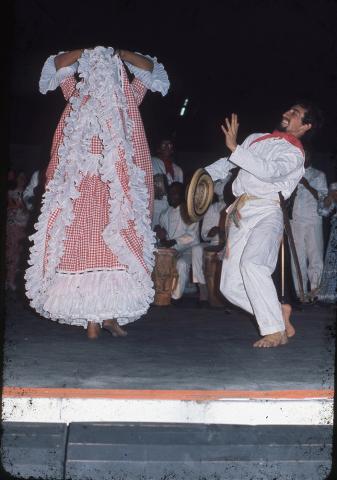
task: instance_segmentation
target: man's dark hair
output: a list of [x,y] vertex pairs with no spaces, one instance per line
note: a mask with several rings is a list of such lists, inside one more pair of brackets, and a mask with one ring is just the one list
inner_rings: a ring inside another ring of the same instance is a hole
[[310,124],[312,125],[311,129],[306,132],[305,135],[306,139],[313,136],[322,126],[324,122],[323,114],[321,110],[314,102],[304,99],[300,99],[293,103],[300,106],[306,110],[305,114],[302,120],[302,124]]
[[169,185],[168,190],[170,190],[175,189],[179,191],[182,196],[183,196],[184,192],[184,184],[180,182],[174,181],[176,182],[173,182]]

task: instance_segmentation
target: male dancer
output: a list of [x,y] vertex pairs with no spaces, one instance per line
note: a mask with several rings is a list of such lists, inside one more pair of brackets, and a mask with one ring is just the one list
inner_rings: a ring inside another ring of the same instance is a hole
[[228,209],[228,231],[226,253],[223,262],[220,289],[226,298],[234,304],[255,315],[263,339],[254,343],[254,347],[275,347],[287,343],[286,327],[280,303],[271,276],[275,268],[283,230],[283,219],[278,192],[286,199],[290,197],[304,173],[304,152],[300,139],[318,126],[319,117],[313,105],[304,102],[295,105],[283,114],[278,130],[270,134],[252,134],[240,145],[236,144],[239,125],[237,115],[233,113],[230,122],[227,117],[222,128],[227,146],[231,152],[230,158],[222,158],[205,168],[214,180],[224,178],[233,165],[240,167],[240,171],[232,186],[233,192],[237,199]]

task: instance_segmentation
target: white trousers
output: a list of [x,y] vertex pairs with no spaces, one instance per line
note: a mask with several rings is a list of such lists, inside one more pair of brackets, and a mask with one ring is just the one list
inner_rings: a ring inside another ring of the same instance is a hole
[[[297,221],[296,219],[291,221],[291,225],[294,239],[295,246],[298,258],[303,281],[304,294],[307,294],[308,290],[308,280],[310,283],[310,290],[314,289],[319,286],[323,270],[323,252],[324,246],[322,222],[308,223]],[[297,276],[293,260],[292,257],[292,272],[295,289],[298,296],[299,296],[299,292]]]
[[204,284],[206,283],[203,270],[203,249],[202,245],[198,244],[190,248],[178,253],[177,265],[178,279],[176,287],[172,293],[172,298],[177,299],[181,298],[184,292],[185,287],[188,281],[191,265],[192,267],[192,273],[193,283],[197,283]]
[[220,289],[224,296],[232,303],[255,315],[261,335],[266,335],[285,330],[281,307],[273,281],[271,276],[276,266],[280,244],[283,232],[283,215],[278,203],[265,199],[248,200],[240,210],[241,219],[239,228],[232,224],[229,228],[227,243],[228,250],[223,262],[220,285]]

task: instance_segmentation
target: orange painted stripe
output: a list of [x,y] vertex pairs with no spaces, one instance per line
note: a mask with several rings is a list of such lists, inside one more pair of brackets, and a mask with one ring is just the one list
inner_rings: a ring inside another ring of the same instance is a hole
[[21,397],[28,398],[73,398],[92,399],[99,398],[104,399],[147,400],[160,400],[205,401],[240,398],[241,399],[310,399],[314,398],[323,399],[332,399],[334,396],[334,390],[272,390],[264,391],[230,390],[157,390],[113,389],[87,389],[65,388],[7,387],[3,387],[2,392],[3,398],[17,398]]

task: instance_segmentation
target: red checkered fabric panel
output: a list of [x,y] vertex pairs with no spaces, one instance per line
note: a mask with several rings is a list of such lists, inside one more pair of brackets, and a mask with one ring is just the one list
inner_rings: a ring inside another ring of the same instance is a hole
[[[59,159],[58,156],[58,150],[61,143],[63,139],[63,131],[65,124],[65,120],[69,114],[71,109],[71,104],[68,102],[62,114],[59,122],[55,131],[52,143],[51,152],[51,158],[48,166],[46,172],[46,185],[53,178],[55,170],[58,164]],[[78,95],[78,91],[76,89],[76,80],[73,75],[66,78],[60,85],[64,96],[67,101],[73,95]]]
[[48,166],[46,172],[46,186],[53,177],[59,161],[58,154],[58,150],[61,143],[63,139],[63,131],[65,124],[65,120],[69,114],[71,109],[71,105],[67,104],[62,114],[59,122],[55,131],[53,138],[51,150],[51,158]]
[[79,190],[81,194],[79,198],[75,200],[73,205],[74,219],[71,225],[66,230],[65,252],[62,258],[59,266],[59,270],[66,271],[73,271],[77,272],[89,269],[114,268],[125,268],[119,263],[117,258],[103,240],[102,234],[109,221],[109,189],[107,184],[101,181],[100,177],[96,175],[92,176],[86,175],[82,181]]
[[102,148],[102,143],[101,139],[97,136],[95,136],[92,138],[91,145],[91,153],[96,154],[101,154],[102,152],[103,146]]
[[139,106],[142,102],[147,91],[147,89],[143,83],[138,79],[136,77],[131,81],[131,86],[134,96],[137,106]]
[[70,97],[76,93],[76,86],[77,82],[74,75],[73,75],[69,77],[68,77],[61,82],[60,86],[65,99],[68,101]]

